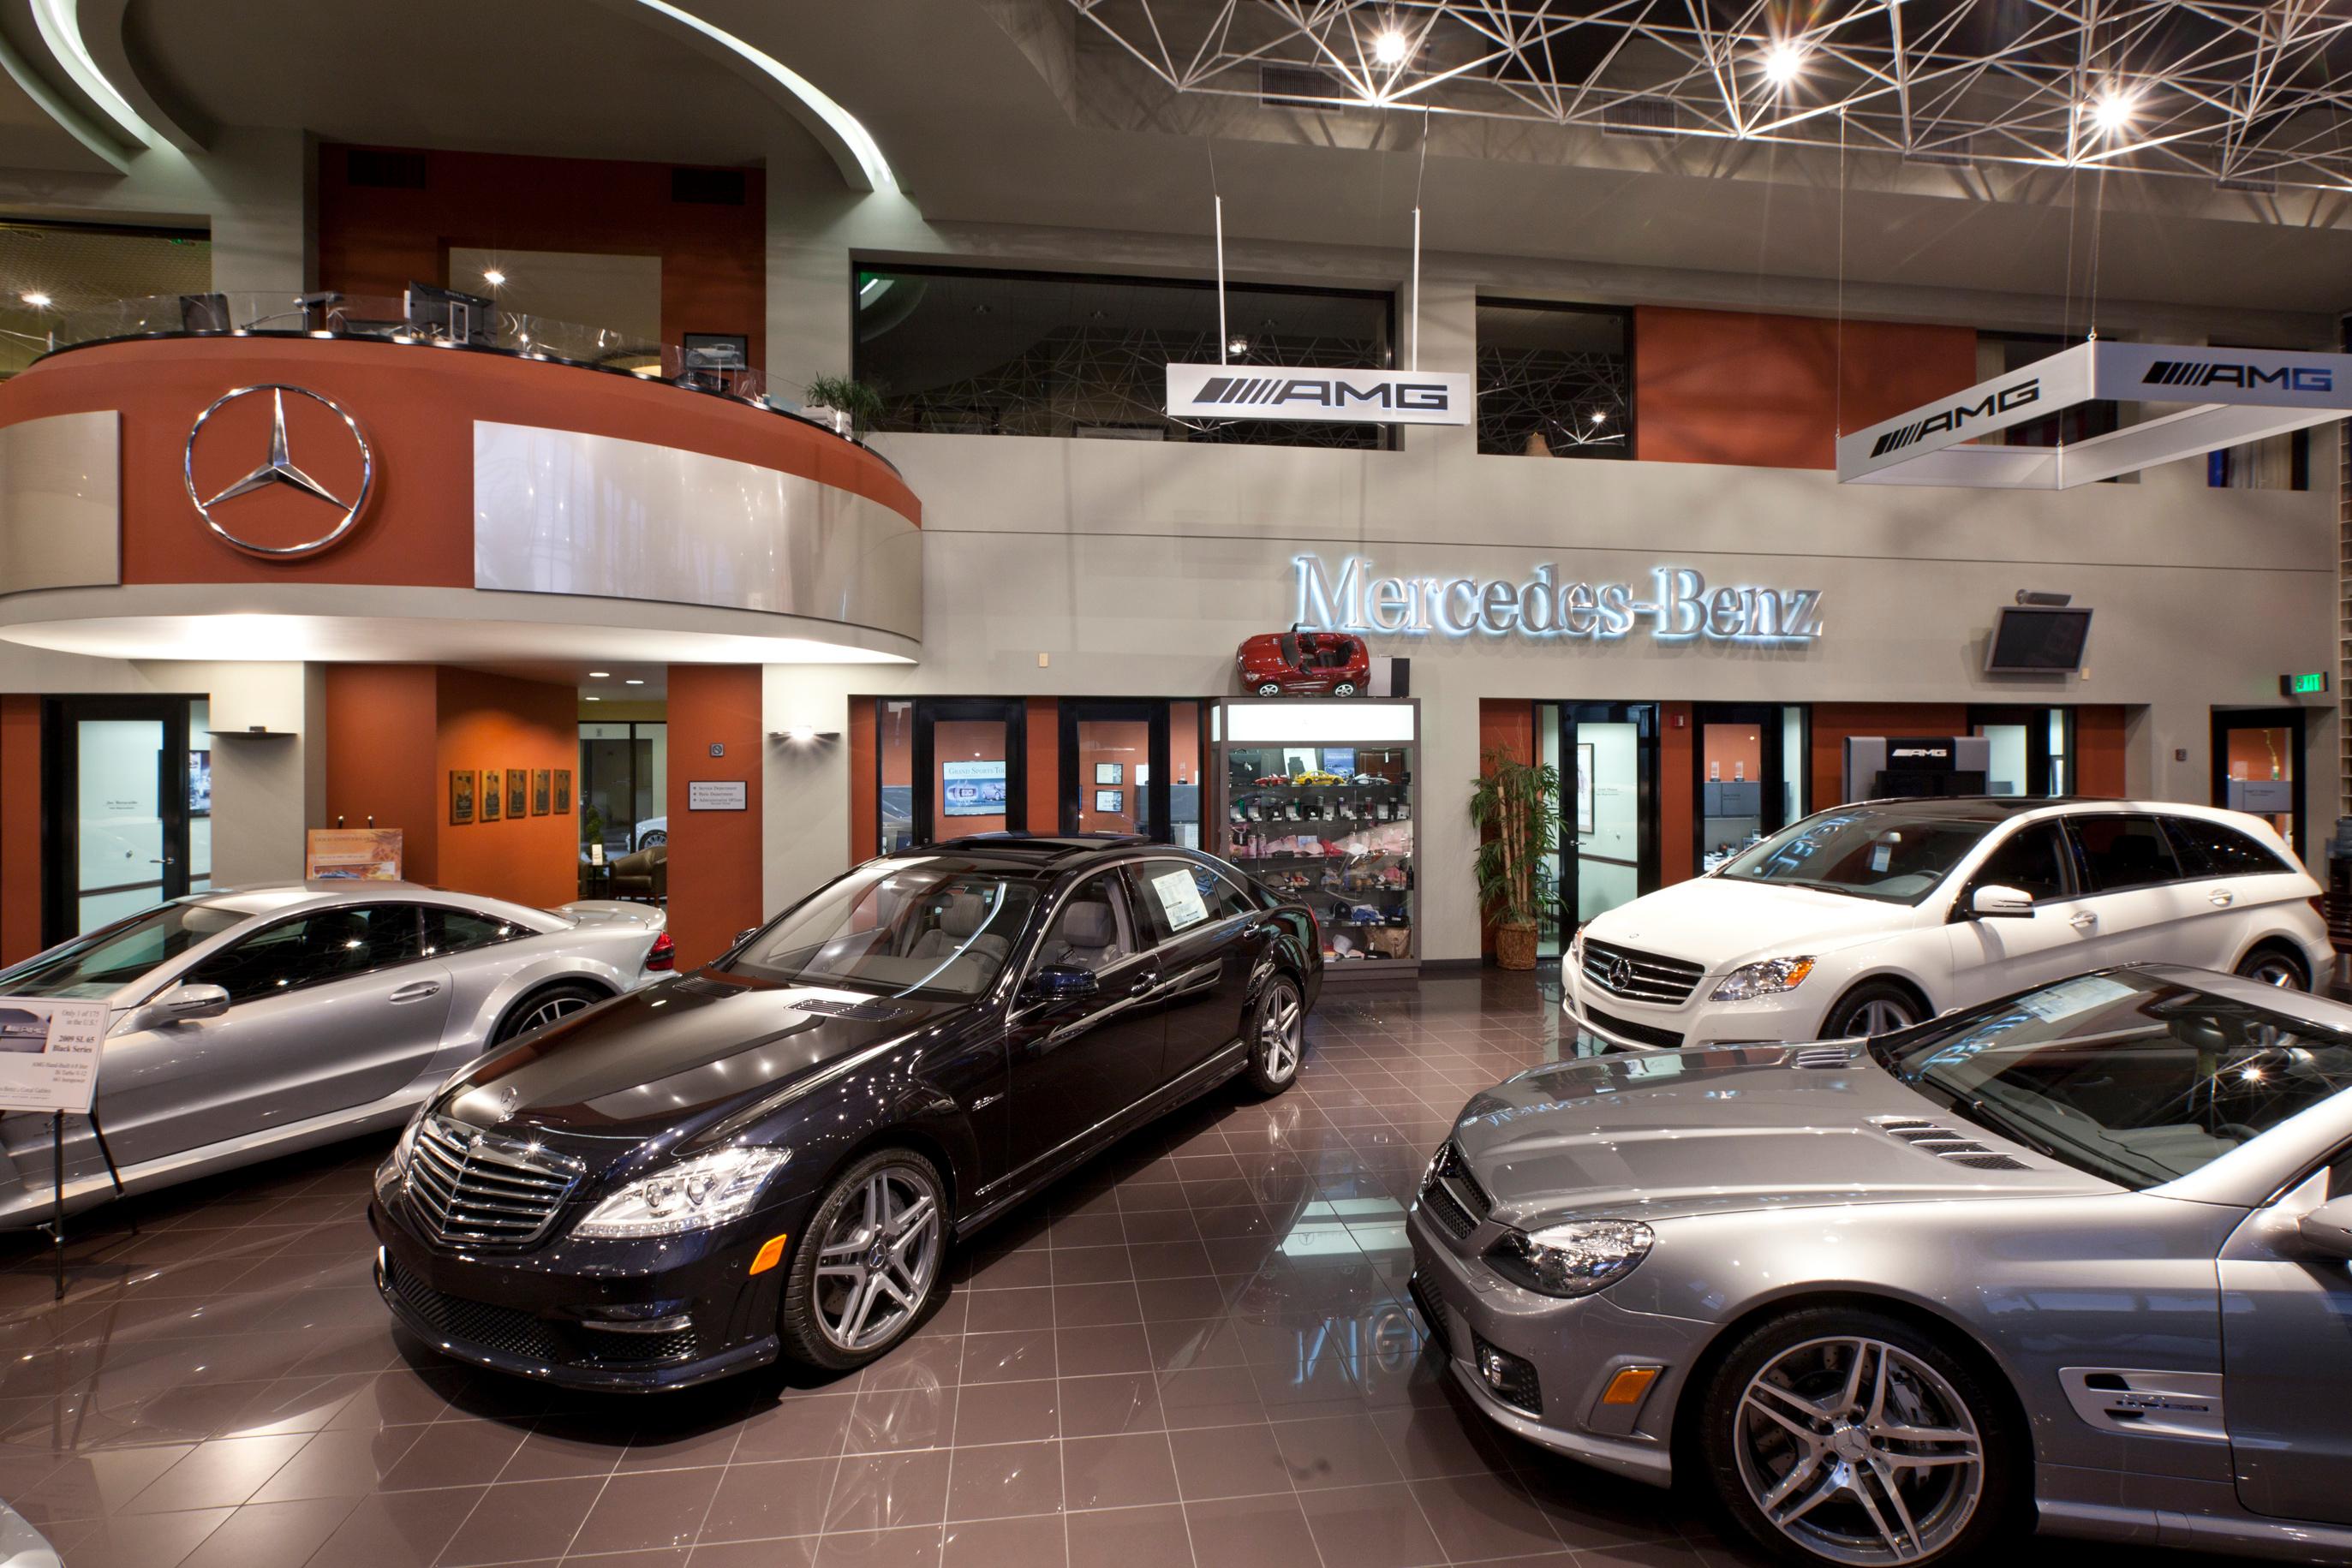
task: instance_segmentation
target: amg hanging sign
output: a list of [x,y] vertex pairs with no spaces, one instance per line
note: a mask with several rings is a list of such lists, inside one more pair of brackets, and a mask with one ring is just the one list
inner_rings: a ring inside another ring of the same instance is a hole
[[1234,365],[1171,364],[1167,366],[1166,405],[1169,415],[1181,419],[1247,419],[1300,422],[1466,425],[1472,422],[1475,396],[1469,373]]
[[1687,568],[1655,567],[1638,599],[1635,583],[1561,580],[1550,562],[1538,566],[1522,580],[1441,576],[1381,576],[1369,558],[1346,557],[1335,576],[1317,555],[1295,557],[1295,625],[1363,635],[1516,636],[1614,642],[1642,628],[1654,640],[1753,643],[1811,643],[1822,635],[1820,591],[1709,585],[1700,572]]

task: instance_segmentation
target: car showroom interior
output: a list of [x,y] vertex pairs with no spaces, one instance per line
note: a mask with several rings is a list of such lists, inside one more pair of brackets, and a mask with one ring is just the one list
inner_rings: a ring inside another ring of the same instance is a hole
[[0,0],[0,1568],[2193,1568],[2352,1563],[2352,9],[2332,0]]

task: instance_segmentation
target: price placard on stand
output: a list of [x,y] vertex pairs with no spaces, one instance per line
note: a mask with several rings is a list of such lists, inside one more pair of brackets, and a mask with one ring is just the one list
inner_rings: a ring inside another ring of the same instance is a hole
[[0,1109],[89,1114],[94,1099],[100,1051],[109,1010],[104,1001],[0,997]]

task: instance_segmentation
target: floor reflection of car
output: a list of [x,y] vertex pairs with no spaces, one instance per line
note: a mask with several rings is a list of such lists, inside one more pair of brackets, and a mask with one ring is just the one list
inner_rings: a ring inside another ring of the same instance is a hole
[[2352,1008],[2211,972],[2148,967],[2072,977],[1864,1044],[1731,1047],[1599,1058],[1533,1070],[1473,1098],[1429,1167],[1412,1217],[1413,1291],[1458,1380],[1491,1418],[1541,1445],[1638,1480],[1685,1476],[1717,1496],[1738,1530],[1790,1562],[1853,1564],[1957,1561],[2033,1523],[2053,1533],[2343,1563],[2352,1552]]
[[2322,891],[2265,821],[2242,813],[2189,805],[1997,797],[1883,800],[1837,807],[1805,819],[1706,874],[1644,896],[1588,921],[1576,934],[1563,973],[1563,1008],[1575,1028],[1633,1049],[1878,1034],[2023,988],[2102,967],[2139,961],[2192,964],[2306,990],[2334,962],[2325,922],[2311,903]]
[[785,1357],[831,1369],[862,1365],[907,1337],[940,1287],[945,1249],[1139,1124],[1237,1075],[1269,1094],[1293,1082],[1321,971],[1311,916],[1208,856],[1132,840],[990,837],[955,841],[868,862],[806,898],[702,971],[518,1043],[468,1069],[426,1103],[379,1175],[372,1218],[382,1242],[379,1283],[396,1317],[443,1351],[481,1364],[574,1386],[682,1386]]
[[[0,995],[105,1000],[110,1009],[92,1119],[73,1121],[67,1150],[68,1202],[94,1202],[114,1189],[142,1190],[401,1122],[431,1087],[485,1048],[646,984],[674,963],[662,912],[635,904],[580,903],[551,911],[405,884],[339,883],[282,885],[204,894],[161,905],[68,942],[0,973]],[[46,1215],[51,1194],[48,1119],[13,1113],[0,1120],[0,1226],[32,1224]]]
[[48,1027],[47,1018],[21,1008],[0,1007],[0,1052],[39,1054],[46,1049]]

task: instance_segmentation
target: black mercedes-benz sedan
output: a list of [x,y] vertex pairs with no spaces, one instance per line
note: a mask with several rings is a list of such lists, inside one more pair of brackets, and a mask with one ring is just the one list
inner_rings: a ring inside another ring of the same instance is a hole
[[451,1356],[557,1384],[624,1390],[682,1387],[787,1357],[833,1370],[862,1365],[911,1333],[941,1285],[946,1249],[1136,1126],[1234,1076],[1270,1094],[1295,1080],[1322,962],[1307,910],[1273,898],[1214,857],[1134,839],[961,839],[867,862],[802,901],[698,973],[597,1006],[480,1059],[427,1100],[378,1173],[370,1218],[380,1241],[378,1286],[397,1320]]

